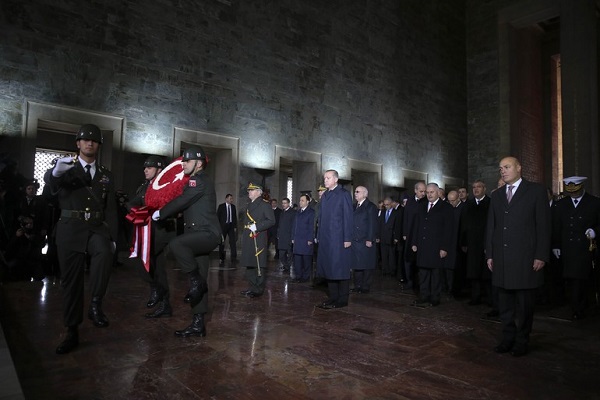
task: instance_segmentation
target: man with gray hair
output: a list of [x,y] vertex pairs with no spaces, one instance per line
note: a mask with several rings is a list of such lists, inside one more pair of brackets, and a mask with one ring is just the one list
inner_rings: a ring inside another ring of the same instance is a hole
[[440,305],[441,289],[441,271],[451,266],[452,262],[451,258],[452,248],[455,243],[454,236],[454,218],[451,205],[441,200],[437,184],[429,183],[426,190],[427,202],[420,207],[413,226],[411,245],[413,251],[417,253],[417,265],[419,269],[419,280],[420,290],[418,299],[413,303],[418,306],[430,305],[435,306]]

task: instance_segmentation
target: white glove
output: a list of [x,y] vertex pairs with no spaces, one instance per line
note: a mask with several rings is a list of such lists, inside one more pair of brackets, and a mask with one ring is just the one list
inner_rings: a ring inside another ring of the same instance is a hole
[[160,214],[159,210],[158,210],[154,211],[154,212],[152,216],[152,220],[157,221],[160,219]]
[[66,172],[75,166],[74,161],[73,163],[74,157],[72,156],[66,156],[68,157],[61,158],[57,161],[55,166],[52,171],[52,175],[57,178],[61,176]]
[[257,229],[256,224],[253,224],[249,226],[249,228],[253,234],[254,233],[258,230]]
[[595,231],[593,229],[589,228],[588,228],[585,233],[586,237],[589,239],[595,239]]
[[552,252],[554,256],[558,259],[559,259],[561,254],[561,250],[559,249],[552,249]]

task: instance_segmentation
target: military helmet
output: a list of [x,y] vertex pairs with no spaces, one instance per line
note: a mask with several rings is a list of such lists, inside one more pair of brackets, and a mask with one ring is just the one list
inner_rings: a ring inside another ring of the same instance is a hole
[[154,155],[152,155],[148,157],[144,163],[144,168],[147,167],[163,168],[165,167],[165,163],[162,157]]
[[76,141],[83,139],[86,140],[91,140],[100,144],[104,143],[103,142],[103,138],[102,133],[99,127],[93,124],[85,124],[80,127],[76,136]]
[[183,161],[194,160],[200,160],[204,162],[206,162],[206,155],[203,149],[199,146],[195,146],[188,148],[183,152],[182,159]]

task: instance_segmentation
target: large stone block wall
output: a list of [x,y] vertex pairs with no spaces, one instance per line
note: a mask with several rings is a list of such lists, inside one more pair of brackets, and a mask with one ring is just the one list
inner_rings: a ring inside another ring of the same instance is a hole
[[[125,116],[123,151],[171,155],[174,126],[240,137],[240,164],[244,167],[270,167],[275,144],[323,153],[323,168],[335,168],[349,158],[383,164],[384,184],[395,185],[400,168],[427,172],[432,179],[439,180],[444,176],[467,178],[466,122],[467,105],[466,90],[465,1],[348,0],[258,1],[227,0],[137,1],[114,0],[79,2],[64,0],[3,0],[0,6],[0,133],[13,139],[22,133],[25,101],[30,100]],[[470,67],[494,58],[488,51],[475,51],[471,42]],[[489,102],[484,98],[469,100],[475,112]],[[475,75],[492,74],[489,65]],[[470,128],[474,130],[475,113],[470,113]],[[470,150],[478,156],[487,152]]]

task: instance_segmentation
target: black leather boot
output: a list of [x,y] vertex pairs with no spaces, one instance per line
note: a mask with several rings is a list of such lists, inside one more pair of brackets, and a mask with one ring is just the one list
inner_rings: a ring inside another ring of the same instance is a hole
[[184,298],[184,303],[188,303],[188,305],[191,301],[191,294],[188,292]]
[[59,345],[56,349],[56,354],[65,354],[70,352],[76,348],[79,344],[78,331],[78,327],[77,326],[73,327],[69,327],[65,338]]
[[162,301],[161,301],[156,309],[151,313],[144,314],[146,318],[152,318],[171,317],[172,315],[172,309],[170,305],[168,297],[164,296]]
[[175,335],[181,337],[195,336],[206,337],[206,329],[204,323],[204,314],[197,313],[193,315],[193,319],[191,325],[182,330],[175,331]]
[[93,321],[93,324],[97,327],[105,327],[109,326],[109,322],[105,314],[103,313],[101,305],[102,301],[99,297],[94,297],[91,302],[88,314],[88,318]]
[[152,284],[154,285],[151,285],[151,291],[149,299],[146,305],[150,309],[163,300],[164,292],[163,290],[156,285]]
[[197,270],[193,272],[189,273],[190,277],[190,288],[188,294],[190,297],[190,304],[192,308],[201,302],[204,296],[208,291],[208,287],[206,282],[199,274]]

